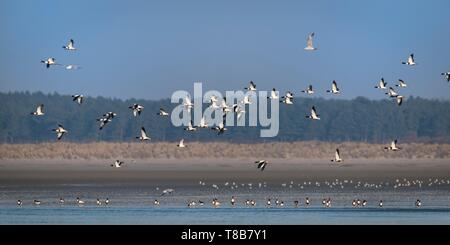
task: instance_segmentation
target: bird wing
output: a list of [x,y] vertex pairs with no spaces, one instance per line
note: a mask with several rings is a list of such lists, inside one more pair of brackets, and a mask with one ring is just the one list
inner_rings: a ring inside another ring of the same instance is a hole
[[38,106],[37,109],[37,113],[39,114],[43,113],[43,109],[44,105],[42,104]]
[[310,34],[307,39],[307,47],[311,47],[312,49],[313,45],[313,38],[315,34],[314,33],[314,32]]
[[264,167],[268,164],[264,161],[262,162],[258,165],[258,168],[262,169],[260,170],[262,171],[266,168]]
[[403,98],[404,97],[398,96],[396,99],[398,105],[400,106],[402,104]]
[[64,133],[62,132],[57,132],[57,137],[59,141],[62,137]]
[[313,118],[317,118],[318,117],[316,111],[315,107],[313,106],[311,110],[311,115]]
[[185,101],[186,105],[191,105],[191,99],[189,97],[185,97]]
[[414,63],[414,54],[411,54],[408,59],[409,64],[410,63]]
[[144,127],[142,127],[141,130],[141,137],[143,138],[147,138],[147,135]]
[[335,159],[340,159],[340,156],[339,149],[336,149],[335,155]]

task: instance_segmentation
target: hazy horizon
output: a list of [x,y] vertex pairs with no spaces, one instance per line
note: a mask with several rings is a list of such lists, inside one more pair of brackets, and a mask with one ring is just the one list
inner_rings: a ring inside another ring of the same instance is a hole
[[[384,92],[373,88],[382,76],[391,86],[400,78],[408,82],[408,87],[400,90],[401,95],[427,98],[450,99],[450,86],[440,74],[450,70],[450,34],[448,30],[450,1],[436,0],[431,4],[427,1],[389,1],[365,2],[349,0],[337,1],[282,1],[214,1],[79,1],[69,6],[63,1],[24,1],[0,1],[0,25],[4,34],[0,42],[0,91],[57,92],[61,94],[81,93],[88,96],[126,99],[135,98],[155,100],[167,98],[178,89],[192,91],[194,82],[202,81],[204,90],[242,90],[252,79],[260,90],[270,90],[274,87],[283,92],[291,89],[297,96],[309,84],[313,84],[318,93],[314,97],[351,99],[360,96],[375,99],[385,98]],[[76,64],[82,66],[81,70],[67,71],[60,67],[47,68],[39,61],[53,56],[61,64]],[[318,50],[314,52],[304,52],[307,35],[312,32],[316,33],[314,42]],[[336,80],[342,91],[342,95],[334,96],[325,93],[332,80]],[[400,63],[414,52],[418,65],[411,68]],[[77,51],[69,52],[62,48],[70,38],[74,38]]]

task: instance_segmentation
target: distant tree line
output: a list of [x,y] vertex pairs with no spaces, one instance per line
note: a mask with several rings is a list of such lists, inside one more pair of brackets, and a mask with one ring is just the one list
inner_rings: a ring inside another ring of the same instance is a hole
[[[230,127],[222,136],[209,129],[200,129],[195,132],[187,132],[181,127],[174,127],[170,121],[170,117],[161,117],[157,115],[161,106],[170,112],[177,104],[171,104],[169,99],[156,101],[137,99],[124,100],[99,97],[87,97],[82,105],[73,102],[71,96],[67,95],[20,92],[0,93],[0,143],[34,143],[50,141],[56,141],[56,135],[50,130],[60,123],[70,132],[61,140],[75,142],[88,142],[101,141],[124,142],[136,141],[141,127],[145,127],[153,141],[177,141],[183,137],[188,141],[220,141],[249,143],[256,142],[260,143],[274,141],[298,141],[311,140],[341,142],[346,141],[356,141],[374,143],[385,143],[395,138],[409,142],[450,142],[450,101],[424,99],[416,97],[408,97],[400,107],[393,100],[370,100],[361,96],[352,100],[313,98],[296,98],[293,105],[280,104],[280,128],[278,136],[273,138],[260,138],[260,127]],[[99,131],[99,123],[95,120],[111,110],[119,115],[103,129]],[[128,107],[137,102],[145,107],[140,117],[134,117]],[[314,104],[321,116],[321,121],[312,121],[305,118]],[[40,104],[44,104],[45,115],[40,117],[29,115]],[[204,104],[203,110],[209,105]]]

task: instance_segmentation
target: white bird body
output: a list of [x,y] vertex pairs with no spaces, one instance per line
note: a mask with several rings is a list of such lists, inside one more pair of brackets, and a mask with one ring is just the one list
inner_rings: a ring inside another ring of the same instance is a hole
[[318,49],[314,47],[313,44],[313,38],[315,34],[314,32],[310,34],[307,39],[307,45],[304,49],[307,51],[314,51]]
[[36,111],[31,113],[31,115],[41,116],[45,114],[43,111],[43,109],[44,105],[42,104],[40,104],[36,109]]

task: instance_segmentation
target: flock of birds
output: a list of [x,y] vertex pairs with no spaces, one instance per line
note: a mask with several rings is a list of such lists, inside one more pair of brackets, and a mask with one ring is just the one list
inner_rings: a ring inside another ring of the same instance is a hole
[[[220,135],[227,131],[225,124],[225,114],[232,112],[236,114],[239,121],[245,113],[245,105],[252,104],[251,96],[246,95],[242,101],[232,105],[228,105],[225,98],[221,99],[219,104],[219,99],[215,96],[210,97],[211,108],[223,111],[223,121],[217,126],[209,127],[204,117],[200,121],[199,125],[193,125],[192,120],[184,130],[190,132],[194,132],[201,128],[210,128],[215,131]],[[403,104],[404,97],[395,91],[393,87],[388,85],[382,77],[375,88],[388,91],[384,93],[390,98],[394,99],[399,106]],[[101,117],[96,119],[99,123],[99,130],[101,130],[118,115],[114,112],[107,112]],[[279,102],[289,105],[294,104],[294,93],[288,90]],[[144,106],[135,103],[129,107],[134,117],[140,116],[144,109]],[[313,39],[316,33],[312,33],[307,37],[306,51],[316,51],[317,49],[313,43]],[[58,141],[68,132],[62,124],[58,124],[58,128],[52,129],[56,134]],[[320,114],[318,114],[316,106],[311,107],[310,114],[305,117],[314,121],[320,120]],[[342,93],[335,79],[331,84],[331,89],[325,92],[335,95]],[[136,138],[142,141],[152,140],[144,127],[141,127],[140,134]],[[55,65],[62,65],[57,63],[55,58],[51,57],[41,61],[48,68]],[[40,104],[31,114],[35,116],[44,116],[44,105]],[[407,60],[401,63],[408,66],[415,66],[417,64],[414,58],[414,54],[410,54]],[[183,104],[189,113],[194,105],[187,95],[184,99]],[[72,95],[73,101],[80,105],[84,102],[84,96],[81,94]],[[330,161],[338,163],[343,162],[339,149],[336,148],[334,158]],[[390,146],[384,148],[387,150],[396,151],[402,149],[397,146],[396,139],[391,142]],[[257,168],[263,171],[269,162],[265,160],[257,160]],[[68,43],[63,48],[69,51],[76,51],[74,44],[74,40],[70,39]],[[267,99],[275,100],[279,100],[278,92],[274,87]],[[253,92],[257,90],[256,85],[253,81],[249,81],[249,86],[244,89]],[[300,92],[310,95],[315,93],[312,85],[310,85],[305,89]],[[403,88],[407,87],[407,83],[400,78],[394,87]],[[161,107],[160,111],[156,114],[162,117],[166,117],[170,114]],[[188,146],[182,138],[176,146],[180,148],[184,148]],[[118,160],[110,166],[118,168],[124,164]],[[76,65],[66,65],[66,69],[78,69],[82,67]],[[441,73],[449,83],[450,81],[450,72]]]
[[[405,178],[389,181],[371,182],[349,179],[337,179],[332,180],[312,181],[305,181],[296,183],[292,180],[288,182],[281,183],[281,189],[292,190],[296,187],[304,191],[308,190],[315,193],[319,190],[325,194],[327,188],[330,189],[336,188],[341,189],[348,189],[350,193],[354,193],[351,189],[363,189],[368,192],[381,189],[394,191],[400,188],[419,190],[423,188],[435,186],[442,186],[446,188],[450,187],[450,179],[439,178],[419,179],[411,179]],[[249,183],[240,183],[228,181],[222,184],[215,184],[207,185],[205,181],[200,180],[198,183],[201,187],[210,188],[214,191],[214,196],[219,195],[218,191],[223,189],[222,197],[227,194],[228,190],[234,191],[240,188],[245,192],[249,191],[253,192],[254,189],[260,189],[265,191],[266,189],[273,190],[274,186],[268,187],[267,182]],[[266,207],[289,207],[288,203],[292,203],[294,208],[301,205],[308,207],[312,206],[314,198],[314,203],[318,203],[317,197],[310,198],[306,196],[303,203],[296,199],[286,202],[281,197],[266,197],[262,203]],[[257,202],[261,201],[261,198],[255,199],[249,199],[232,195],[230,199],[229,204],[233,207],[239,205],[238,199],[242,199],[242,204],[248,207],[257,206]],[[68,202],[62,197],[57,200],[60,205],[71,203],[80,206],[89,205],[94,203],[94,201],[86,201],[78,197],[72,202]],[[356,208],[369,206],[369,201],[365,199],[355,198],[347,203]],[[187,207],[191,208],[204,206],[209,202],[203,200],[191,198],[187,200]],[[322,199],[321,203],[323,208],[328,208],[332,207],[333,199],[329,196]],[[162,189],[159,195],[161,198],[172,195],[175,191],[173,188]],[[107,197],[104,201],[96,197],[95,205],[100,206],[105,205],[109,205],[111,201]],[[222,206],[222,202],[215,196],[210,203],[212,207],[218,207]],[[32,205],[40,205],[44,203],[41,200],[33,199]],[[417,208],[422,206],[422,201],[418,198],[414,203]],[[155,199],[151,202],[155,206],[160,206],[162,201]],[[381,208],[385,206],[385,201],[379,200],[377,206]],[[20,198],[17,202],[18,207],[25,204]],[[338,196],[337,204],[342,204],[342,200]],[[156,187],[156,191],[160,191],[159,187]],[[46,202],[50,204],[53,202]]]

